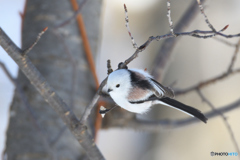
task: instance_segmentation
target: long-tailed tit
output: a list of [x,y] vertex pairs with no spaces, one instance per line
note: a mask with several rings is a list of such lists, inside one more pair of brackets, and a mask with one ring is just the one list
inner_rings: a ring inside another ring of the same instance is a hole
[[150,74],[143,70],[137,69],[120,69],[113,72],[108,76],[107,85],[107,90],[109,94],[116,104],[121,107],[131,112],[138,113],[144,113],[148,111],[152,105],[156,104],[160,104],[174,108],[179,110],[191,116],[195,117],[199,119],[205,123],[207,122],[207,118],[198,110],[192,107],[186,105],[173,99],[174,97],[174,92],[168,87],[162,85],[152,78]]

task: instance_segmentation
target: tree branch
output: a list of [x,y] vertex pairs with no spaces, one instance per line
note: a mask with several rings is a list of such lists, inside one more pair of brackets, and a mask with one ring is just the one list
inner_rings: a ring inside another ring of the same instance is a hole
[[172,34],[173,35],[175,35],[174,31],[173,24],[171,17],[171,10],[170,5],[171,7],[170,0],[168,0],[167,3],[167,15],[169,23],[170,31]]
[[224,79],[228,77],[237,74],[235,73],[240,73],[240,68],[233,71],[227,72],[226,72],[221,75],[219,75],[215,77],[199,83],[190,87],[183,89],[174,89],[174,93],[177,97],[177,95],[185,94],[189,92],[193,91],[197,89],[200,89],[216,82]]
[[[180,39],[175,38],[171,38],[169,39],[165,39],[161,46],[161,47],[157,55],[153,64],[153,68],[152,75],[157,79],[161,81],[162,81],[163,74],[165,66],[166,66],[169,59],[171,55],[173,49],[175,45]],[[183,32],[187,27],[190,23],[195,17],[199,12],[197,3],[194,1],[193,1],[186,11],[182,17],[178,22],[174,30],[179,32]],[[202,3],[206,2],[204,1],[206,0],[202,0]]]
[[22,55],[24,56],[27,55],[38,42],[43,34],[47,31],[48,27],[45,27],[38,35],[36,39],[32,45],[28,48],[25,50],[24,50]]
[[[213,37],[216,35],[220,35],[227,38],[230,37],[240,36],[240,34],[232,35],[227,35],[220,33],[227,29],[228,25],[227,24],[224,28],[217,32],[215,30],[207,31],[196,30],[189,32],[181,32],[177,33],[175,31],[173,35],[172,32],[168,34],[157,36],[153,36],[149,37],[147,41],[135,50],[135,52],[129,58],[124,61],[124,63],[119,63],[118,69],[127,68],[127,65],[136,58],[137,58],[139,53],[145,50],[151,42],[155,40],[158,41],[164,39],[169,39],[170,38],[181,36],[192,36],[198,38],[204,38],[204,39]],[[194,2],[184,15],[182,19],[180,21],[176,28],[179,30],[183,30],[184,29],[184,25],[188,24],[193,18],[193,13],[197,12],[198,6],[198,5]],[[83,118],[82,116],[82,121],[85,122],[91,111],[91,110],[97,102],[100,97],[99,94],[103,91],[101,91],[104,86],[106,83],[107,78],[106,77],[100,86],[92,101],[88,106],[85,111]],[[127,9],[126,5],[124,5],[124,9],[126,14],[126,19],[125,17],[126,22],[126,26],[128,30],[130,36],[133,41],[132,41],[134,48],[136,45],[134,44],[136,44],[131,34],[128,23],[129,21],[127,14]],[[170,20],[171,22],[170,11],[170,3],[169,0],[167,4],[168,8],[168,14],[169,22]],[[166,52],[171,51],[171,48],[164,48],[163,54],[169,54],[166,56],[169,56],[170,52],[168,53]],[[176,43],[172,39],[170,45],[168,44],[167,46],[173,46]],[[166,58],[160,57],[160,61],[164,60],[165,62]],[[166,40],[164,42],[164,44],[170,43]],[[162,68],[164,67],[158,66],[154,68]],[[170,22],[170,28],[172,27],[172,23]],[[153,71],[153,74],[156,78],[156,75]],[[208,24],[210,24],[209,21]]]
[[92,136],[88,133],[87,128],[84,124],[80,123],[80,122],[72,111],[62,99],[58,95],[55,91],[48,83],[43,77],[30,60],[27,56],[22,56],[23,52],[23,51],[16,46],[12,41],[4,32],[0,27],[0,44],[3,48],[16,63],[17,63],[19,67],[26,76],[34,86],[44,98],[45,100],[59,115],[75,137],[85,150],[90,159],[104,159],[103,155],[101,153],[94,142]]
[[207,103],[210,107],[212,110],[213,111],[217,112],[221,117],[226,127],[227,128],[230,135],[235,148],[238,153],[240,153],[239,147],[238,145],[232,129],[230,125],[227,120],[227,119],[223,113],[218,111],[214,105],[202,94],[200,90],[197,90],[198,95],[201,97],[202,101]]
[[202,5],[200,0],[197,0],[198,5],[202,15],[204,16],[205,21],[210,29],[214,32],[216,32],[216,30],[213,26],[209,21],[205,13]]
[[55,25],[55,29],[62,27],[68,24],[73,20],[74,20],[75,16],[76,18],[78,14],[81,10],[84,5],[87,1],[88,0],[83,0],[79,5],[78,9],[76,10],[72,16],[60,24],[56,26]]
[[[145,131],[154,132],[160,132],[172,130],[187,126],[200,122],[199,120],[193,117],[194,118],[191,117],[179,120],[159,120],[153,121],[137,119],[138,118],[134,117],[129,119],[119,121],[109,122],[107,126],[105,126],[105,128],[114,127],[127,128]],[[219,113],[217,112],[225,113],[233,110],[239,107],[240,107],[240,97],[239,99],[232,103],[228,105],[221,107],[220,108],[213,111],[213,110],[203,114],[206,116],[209,119],[219,116]]]
[[200,89],[216,82],[224,79],[228,77],[237,74],[235,73],[240,73],[240,68],[238,69],[233,70],[233,67],[235,63],[237,56],[238,51],[239,53],[240,42],[240,38],[236,45],[235,46],[235,50],[230,63],[228,67],[226,72],[222,74],[208,80],[206,80],[190,87],[183,89],[174,89],[175,96],[176,95],[185,94],[192,91],[197,90],[195,89]]
[[130,37],[132,42],[133,48],[138,48],[138,47],[134,39],[130,30],[129,23],[128,13],[126,5],[124,3],[125,17],[125,21],[126,21],[125,25],[128,31],[128,33]]

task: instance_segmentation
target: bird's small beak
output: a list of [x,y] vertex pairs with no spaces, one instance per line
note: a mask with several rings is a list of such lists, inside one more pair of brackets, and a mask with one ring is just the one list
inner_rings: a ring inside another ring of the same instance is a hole
[[113,90],[109,88],[107,91],[108,93],[112,91],[113,91]]

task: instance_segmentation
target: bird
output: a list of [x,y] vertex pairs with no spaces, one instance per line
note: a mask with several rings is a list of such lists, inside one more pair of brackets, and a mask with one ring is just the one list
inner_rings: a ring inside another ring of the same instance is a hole
[[[154,79],[147,71],[140,69],[133,69],[135,68],[130,69],[126,68],[127,69],[120,69],[116,70],[109,74],[106,85],[108,93],[115,103],[122,108],[128,111],[135,113],[142,114],[148,112],[151,107],[156,104],[160,104],[176,109],[185,113],[193,117],[197,118],[205,123],[207,122],[207,118],[199,110],[192,107],[184,104],[174,99],[174,92],[170,87],[166,87],[161,84]],[[112,110],[109,109],[105,111]]]

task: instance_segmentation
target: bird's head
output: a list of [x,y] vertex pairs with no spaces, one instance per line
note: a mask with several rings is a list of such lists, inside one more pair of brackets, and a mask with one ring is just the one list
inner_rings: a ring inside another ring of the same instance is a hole
[[114,96],[122,96],[126,97],[128,94],[131,88],[130,72],[126,69],[120,69],[115,71],[110,74],[109,74],[107,82],[107,90],[111,97]]

